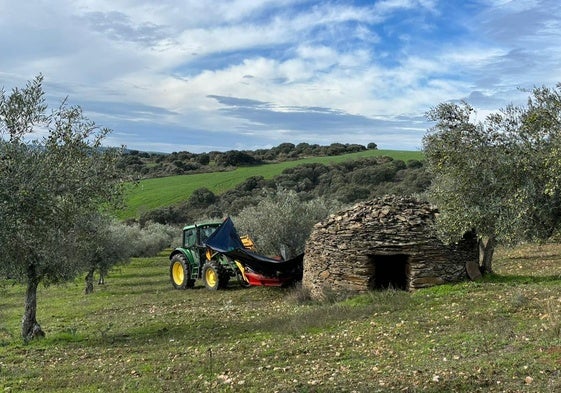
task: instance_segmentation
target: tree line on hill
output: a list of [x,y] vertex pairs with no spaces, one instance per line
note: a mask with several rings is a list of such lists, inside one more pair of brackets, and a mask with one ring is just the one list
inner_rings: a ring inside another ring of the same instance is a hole
[[377,149],[377,145],[372,142],[367,145],[334,143],[324,146],[316,144],[302,143],[297,144],[289,143],[283,143],[270,149],[244,150],[230,150],[225,152],[213,151],[206,153],[193,153],[185,151],[175,152],[168,154],[143,152],[136,150],[126,150],[118,164],[119,169],[141,178],[147,178],[218,171],[241,166],[259,165],[264,163],[279,162],[309,157],[333,156]]
[[411,195],[424,193],[431,181],[422,161],[412,160],[406,162],[389,157],[381,156],[328,164],[310,163],[286,169],[280,174],[271,179],[265,179],[261,176],[250,177],[234,188],[218,195],[206,188],[201,188],[194,191],[187,201],[174,205],[159,208],[142,213],[139,219],[141,225],[147,222],[154,222],[164,224],[181,224],[193,222],[203,217],[223,217],[227,215],[236,215],[249,206],[255,206],[267,196],[280,190],[296,193],[302,202],[318,199],[337,203],[341,206],[370,198],[387,194]]

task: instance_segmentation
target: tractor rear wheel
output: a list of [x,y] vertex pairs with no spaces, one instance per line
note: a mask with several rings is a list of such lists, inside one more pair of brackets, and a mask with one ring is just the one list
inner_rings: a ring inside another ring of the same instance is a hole
[[170,277],[172,285],[175,289],[181,289],[192,288],[194,285],[194,280],[191,279],[191,267],[185,256],[182,254],[176,254],[171,258],[170,265]]
[[202,274],[202,278],[207,289],[212,290],[216,290],[221,289],[226,287],[228,283],[230,277],[227,270],[216,260],[211,260],[206,262],[203,266]]

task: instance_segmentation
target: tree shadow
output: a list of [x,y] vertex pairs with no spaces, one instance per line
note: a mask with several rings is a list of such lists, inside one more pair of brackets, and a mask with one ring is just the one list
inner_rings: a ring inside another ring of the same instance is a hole
[[488,274],[482,277],[481,282],[492,283],[499,283],[516,285],[533,284],[549,283],[556,282],[561,283],[561,275],[547,275],[543,276],[531,275],[518,275],[496,274]]

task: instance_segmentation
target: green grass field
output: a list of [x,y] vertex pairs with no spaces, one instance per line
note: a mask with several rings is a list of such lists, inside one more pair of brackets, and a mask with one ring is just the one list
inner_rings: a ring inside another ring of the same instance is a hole
[[48,338],[25,345],[19,337],[24,287],[5,283],[0,288],[0,391],[9,392],[294,392],[561,392],[561,245],[527,246],[511,250],[499,250],[496,257],[497,276],[477,283],[471,282],[439,286],[410,293],[399,291],[372,292],[337,302],[315,303],[299,301],[299,290],[257,287],[242,289],[233,284],[226,291],[208,292],[199,281],[193,290],[177,291],[172,289],[168,277],[167,253],[154,258],[134,259],[131,264],[111,272],[104,287],[97,286],[93,294],[85,296],[83,279],[61,287],[40,287],[38,318]]
[[119,218],[124,219],[137,217],[143,212],[164,206],[168,206],[188,199],[192,192],[199,188],[205,187],[216,194],[220,194],[234,187],[250,177],[255,176],[262,176],[266,179],[270,179],[279,174],[285,169],[307,163],[320,163],[327,164],[365,157],[388,156],[405,161],[412,159],[420,160],[423,156],[421,151],[366,150],[362,152],[338,156],[320,157],[314,157],[292,161],[248,167],[240,167],[233,171],[174,176],[142,180],[138,186],[132,188],[127,194],[126,202],[127,208],[119,214]]

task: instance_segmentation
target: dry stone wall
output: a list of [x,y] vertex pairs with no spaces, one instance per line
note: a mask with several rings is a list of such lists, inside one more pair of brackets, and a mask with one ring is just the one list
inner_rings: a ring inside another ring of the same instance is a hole
[[466,263],[478,261],[478,250],[475,236],[466,235],[464,240],[454,245],[445,245],[436,236],[434,230],[434,220],[438,213],[435,207],[426,202],[407,197],[386,196],[382,198],[360,203],[315,225],[314,229],[306,245],[302,285],[309,290],[314,298],[323,298],[327,292],[336,293],[363,292],[374,288],[380,277],[390,271],[388,282],[392,283],[396,276],[403,275],[402,289],[411,290],[449,282],[454,282],[467,279]]

